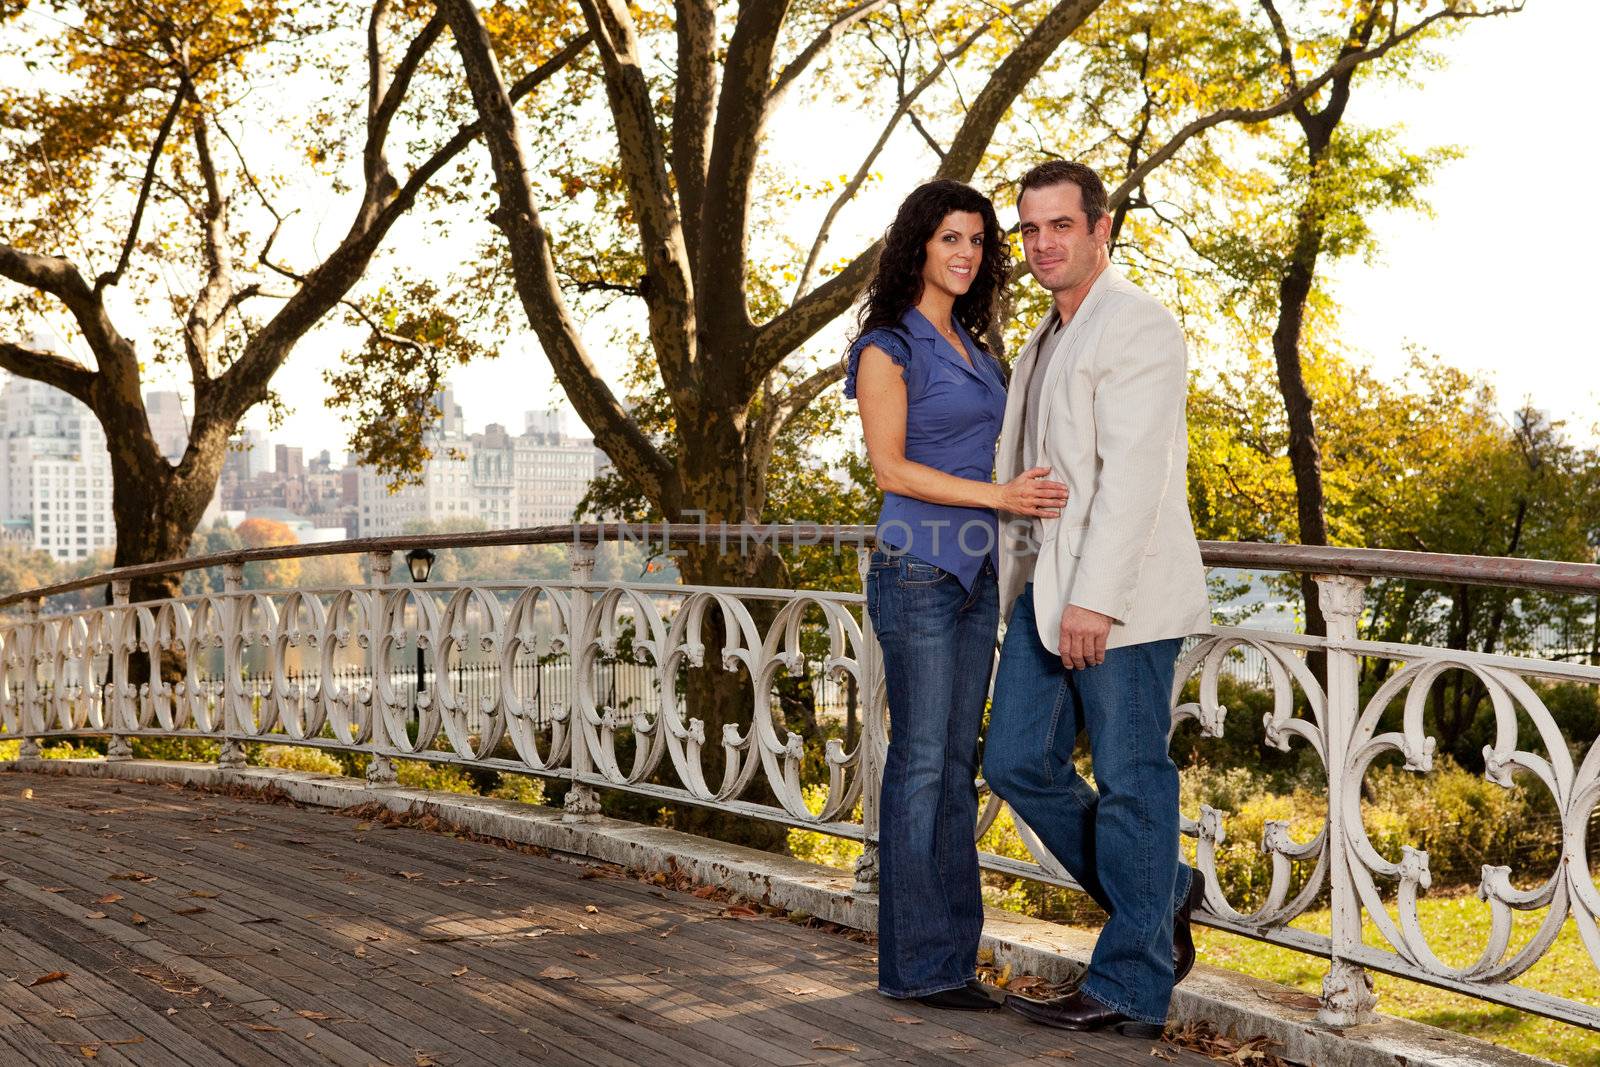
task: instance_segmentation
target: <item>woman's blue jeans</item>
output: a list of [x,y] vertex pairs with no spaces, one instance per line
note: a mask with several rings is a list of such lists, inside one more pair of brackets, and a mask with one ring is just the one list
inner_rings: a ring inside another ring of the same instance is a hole
[[[1137,1021],[1164,1023],[1173,985],[1173,924],[1175,905],[1187,896],[1192,870],[1179,862],[1179,774],[1168,753],[1171,688],[1181,639],[1162,640],[1109,649],[1102,664],[1071,671],[1040,641],[1035,621],[1032,584],[1028,585],[1013,607],[1000,660],[984,753],[985,780],[1108,914],[1080,991]],[[1072,752],[1079,732],[1088,732],[1097,791],[1075,772]]]
[[911,556],[873,552],[866,587],[867,609],[883,652],[891,729],[881,794],[879,827],[879,991],[891,997],[908,998],[960,987],[974,977],[983,917],[975,834],[978,805],[976,786],[977,745],[994,657],[998,618],[998,587],[993,565],[986,562],[969,593],[953,574]]

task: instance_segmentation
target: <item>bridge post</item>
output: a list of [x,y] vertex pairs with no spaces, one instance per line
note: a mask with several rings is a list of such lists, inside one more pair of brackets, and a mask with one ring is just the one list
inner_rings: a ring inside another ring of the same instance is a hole
[[242,593],[244,565],[236,562],[224,564],[224,593],[226,597],[226,638],[224,642],[224,681],[222,693],[224,734],[218,757],[218,766],[225,770],[236,770],[245,766],[246,758],[239,736],[241,729],[236,702],[232,695],[235,673],[241,669],[237,654],[239,633],[243,623],[243,612],[239,594]]
[[128,725],[127,718],[121,714],[123,694],[127,672],[127,650],[122,647],[121,630],[125,622],[124,616],[128,610],[131,581],[123,579],[112,582],[112,609],[101,617],[109,619],[114,628],[109,677],[103,684],[102,699],[104,708],[104,686],[110,686],[111,696],[105,724],[113,730],[106,754],[106,762],[121,762],[132,759],[131,743],[127,734],[115,732],[115,725]]
[[[575,708],[570,710],[571,750],[570,764],[571,784],[564,799],[563,822],[578,823],[599,821],[602,811],[599,795],[595,789],[579,782],[579,777],[593,772],[593,761],[588,742],[588,731],[582,726],[580,710]],[[574,583],[587,583],[592,580],[596,559],[596,546],[575,541],[567,546],[568,559]],[[583,632],[592,606],[592,597],[587,589],[573,588],[570,597],[570,629],[574,637]],[[573,661],[577,661],[578,649],[573,649]],[[574,694],[579,688],[573,685]]]
[[38,657],[41,644],[40,640],[42,599],[30,597],[24,604],[23,648],[21,659],[24,668],[21,719],[23,736],[18,755],[19,762],[30,763],[43,758],[37,736],[29,731],[30,726],[42,730],[45,722],[38,682]]
[[[860,652],[859,701],[861,709],[860,770],[862,776],[863,852],[855,864],[853,892],[857,894],[877,894],[879,885],[879,809],[881,780],[887,743],[884,727],[884,709],[878,695],[883,691],[883,668],[881,650],[864,604],[861,621],[862,645]],[[857,547],[858,574],[864,593],[870,564],[870,547],[864,544]]]
[[[381,749],[392,748],[383,716],[377,713],[376,705],[376,672],[374,668],[373,675],[373,701],[369,760],[365,776],[369,786],[389,786],[397,784],[397,773],[391,756]],[[376,587],[388,586],[393,564],[393,552],[388,550],[370,552],[367,557],[370,584]],[[369,648],[369,656],[375,655],[377,645],[375,640]]]
[[[1370,973],[1348,957],[1362,944],[1362,908],[1354,882],[1352,864],[1360,862],[1353,841],[1361,827],[1351,825],[1348,812],[1359,812],[1360,777],[1351,773],[1352,738],[1360,716],[1359,657],[1354,652],[1331,647],[1327,651],[1325,747],[1328,784],[1327,846],[1331,910],[1331,967],[1323,982],[1319,1020],[1327,1026],[1342,1028],[1372,1021],[1377,1000]],[[1355,641],[1368,579],[1343,576],[1316,576],[1330,644]]]

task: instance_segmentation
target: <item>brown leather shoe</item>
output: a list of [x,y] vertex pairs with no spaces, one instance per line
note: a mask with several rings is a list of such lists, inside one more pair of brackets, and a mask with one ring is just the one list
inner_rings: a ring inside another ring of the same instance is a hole
[[1012,993],[1005,998],[1005,1007],[1034,1022],[1064,1030],[1085,1031],[1112,1029],[1125,1036],[1159,1040],[1165,1027],[1138,1021],[1112,1009],[1080,991],[1074,992],[1048,1000],[1037,1000]]
[[1194,868],[1188,893],[1175,912],[1173,930],[1174,985],[1182,981],[1191,971],[1196,959],[1196,951],[1193,939],[1191,917],[1193,911],[1204,900],[1205,888],[1204,875],[1198,868]]

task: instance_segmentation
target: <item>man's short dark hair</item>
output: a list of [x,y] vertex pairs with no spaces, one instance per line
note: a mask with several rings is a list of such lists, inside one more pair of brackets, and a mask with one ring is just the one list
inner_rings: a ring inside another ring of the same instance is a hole
[[1107,191],[1103,181],[1094,169],[1085,164],[1067,160],[1051,160],[1037,165],[1024,174],[1019,183],[1018,200],[1028,191],[1061,184],[1074,184],[1079,188],[1088,226],[1092,230],[1101,218],[1109,214]]

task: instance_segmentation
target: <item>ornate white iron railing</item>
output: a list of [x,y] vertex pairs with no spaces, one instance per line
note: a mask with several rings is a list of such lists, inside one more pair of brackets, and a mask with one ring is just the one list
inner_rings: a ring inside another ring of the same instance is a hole
[[[864,841],[856,875],[858,892],[874,890],[877,787],[888,738],[881,661],[858,594],[592,582],[593,543],[607,532],[583,526],[287,548],[135,568],[4,599],[23,610],[0,618],[0,739],[22,738],[22,760],[37,758],[41,739],[108,734],[108,760],[129,759],[132,736],[217,738],[225,767],[244,763],[244,742],[267,741],[371,754],[368,777],[377,786],[394,780],[394,758],[430,760],[567,780],[566,817],[587,820],[600,812],[597,789],[617,789]],[[1230,655],[1243,648],[1265,659],[1274,704],[1264,723],[1264,742],[1285,751],[1307,745],[1327,772],[1326,825],[1309,841],[1294,841],[1285,822],[1268,822],[1260,847],[1272,857],[1272,879],[1260,908],[1241,912],[1219,890],[1216,849],[1224,838],[1229,814],[1206,807],[1183,819],[1210,887],[1201,922],[1331,959],[1320,1017],[1333,1026],[1365,1021],[1375,1006],[1368,970],[1394,974],[1596,1028],[1600,1007],[1513,984],[1541,958],[1570,918],[1600,976],[1600,900],[1586,832],[1600,800],[1600,739],[1564,737],[1530,680],[1600,684],[1600,667],[1357,639],[1365,586],[1371,576],[1491,584],[1600,595],[1600,566],[1262,545],[1205,545],[1208,564],[1316,573],[1328,636],[1221,627],[1197,636],[1178,664],[1173,724],[1196,718],[1205,737],[1219,737],[1229,719],[1216,685]],[[1490,910],[1490,931],[1477,961],[1451,967],[1431,948],[1416,905],[1431,884],[1427,852],[1406,846],[1397,861],[1374,848],[1363,822],[1362,787],[1374,759],[1394,751],[1419,775],[1431,771],[1434,746],[1422,717],[1431,688],[1448,672],[1468,672],[1486,689],[1497,729],[1485,752],[1486,778],[1507,788],[1522,770],[1548,791],[1559,816],[1560,860],[1547,880],[1520,888],[1509,866],[1484,866],[1478,893]],[[571,581],[416,584],[391,581],[394,549],[571,540]],[[365,550],[369,584],[335,589],[244,589],[245,560]],[[787,728],[775,689],[781,679],[832,676],[859,698],[859,730],[828,716],[809,739]],[[711,664],[746,679],[744,715],[711,738],[687,695],[686,674]],[[223,593],[130,604],[131,577],[223,564]],[[990,869],[1070,887],[1070,878],[1023,825],[1018,830],[1038,862],[986,856]],[[871,535],[864,528],[759,528],[758,540],[864,547]],[[99,582],[113,588],[108,606],[45,616],[43,595]],[[1362,659],[1393,662],[1383,687],[1363,702],[1357,676]],[[637,662],[649,686],[597,685],[606,663]],[[1331,936],[1291,924],[1322,899],[1331,902]],[[1534,935],[1512,946],[1515,912],[1542,915]],[[432,659],[432,675],[405,681],[416,649]],[[1402,728],[1379,733],[1381,715],[1403,701]],[[463,666],[481,679],[472,686],[435,683]],[[991,795],[976,830],[981,837],[1002,808]],[[662,528],[661,539],[705,537],[704,529]],[[1532,727],[1540,752],[1518,749],[1521,725]],[[182,680],[163,681],[162,662],[182,664]],[[1179,703],[1187,682],[1196,678],[1199,699]],[[142,656],[154,681],[132,684]],[[1363,940],[1363,919],[1376,925],[1379,944]],[[801,772],[808,759],[817,785],[808,790]],[[1308,665],[1310,651],[1326,658],[1323,672]]]

